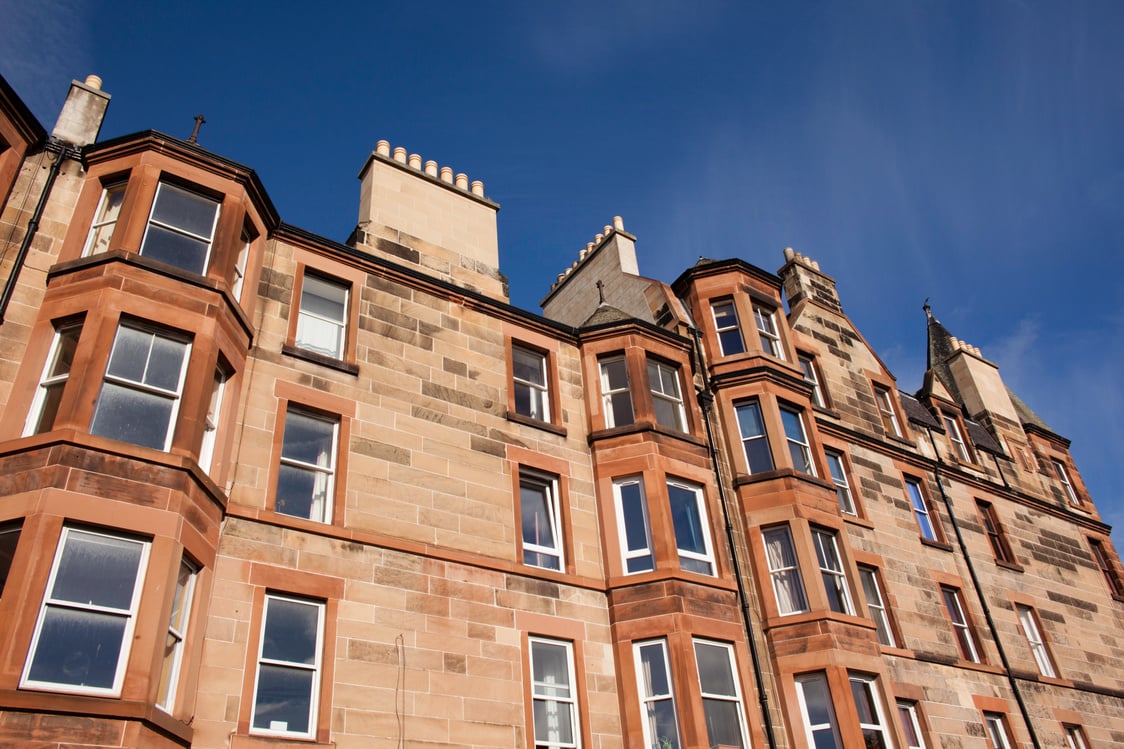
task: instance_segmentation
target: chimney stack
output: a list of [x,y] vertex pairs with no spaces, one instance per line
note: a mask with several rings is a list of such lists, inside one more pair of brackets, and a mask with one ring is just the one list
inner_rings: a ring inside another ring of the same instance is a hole
[[60,113],[51,135],[71,145],[81,147],[96,142],[111,96],[107,93],[101,90],[102,79],[95,75],[89,75],[84,82],[72,81],[68,95]]

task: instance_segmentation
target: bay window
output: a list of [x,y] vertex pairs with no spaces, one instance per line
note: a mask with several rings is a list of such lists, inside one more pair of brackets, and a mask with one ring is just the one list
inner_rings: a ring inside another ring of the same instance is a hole
[[787,526],[778,526],[764,530],[763,538],[767,563],[778,609],[780,615],[799,613],[809,610],[799,566],[790,530]]
[[714,565],[709,528],[702,487],[677,480],[668,480],[667,487],[672,522],[681,569],[708,575],[714,575]]
[[746,749],[749,743],[745,728],[745,718],[732,645],[695,638],[693,644],[700,685],[708,746],[736,747]]
[[140,252],[145,257],[163,262],[202,276],[206,271],[219,214],[220,205],[217,200],[167,182],[161,182],[158,186]]
[[633,647],[634,661],[636,665],[641,716],[643,721],[644,746],[662,749],[679,749],[681,745],[677,711],[669,664],[666,641],[662,639],[637,643]]
[[21,682],[21,687],[111,696],[120,693],[135,624],[149,548],[147,541],[64,526],[54,559]]
[[119,327],[112,348],[101,392],[98,398],[90,428],[90,433],[161,450],[167,450],[171,444],[191,346],[186,340],[123,322]]

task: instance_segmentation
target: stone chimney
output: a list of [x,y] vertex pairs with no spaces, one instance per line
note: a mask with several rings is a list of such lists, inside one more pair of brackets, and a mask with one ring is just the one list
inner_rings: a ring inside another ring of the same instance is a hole
[[84,82],[72,81],[69,92],[51,135],[69,144],[80,147],[96,142],[111,96],[107,93],[101,90],[102,79],[95,75],[89,75]]
[[611,225],[606,225],[578,254],[578,259],[560,273],[546,297],[540,302],[544,316],[571,325],[580,326],[602,305],[613,307],[633,317],[651,322],[653,318],[650,302],[646,295],[652,281],[639,275],[634,235],[625,231],[622,217],[615,216]]
[[351,246],[398,263],[419,266],[424,272],[502,301],[508,301],[507,281],[500,272],[496,215],[500,205],[484,197],[484,184],[446,166],[439,168],[436,162],[408,152],[403,146],[392,149],[388,141],[380,140],[360,172],[361,188],[358,224],[348,242]]
[[784,249],[785,265],[777,272],[783,282],[784,290],[789,302],[790,308],[804,301],[810,301],[821,305],[837,313],[842,313],[842,307],[837,293],[834,279],[821,271],[818,262],[790,248]]

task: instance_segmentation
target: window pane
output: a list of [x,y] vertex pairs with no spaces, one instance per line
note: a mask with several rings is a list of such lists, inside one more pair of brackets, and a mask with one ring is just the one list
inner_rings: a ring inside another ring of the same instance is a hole
[[187,346],[184,342],[159,336],[152,335],[152,350],[143,382],[149,386],[173,392],[178,391]]
[[107,371],[111,375],[135,382],[144,382],[144,376],[151,347],[152,333],[125,326],[120,326],[116,335]]
[[741,730],[738,702],[703,698],[703,704],[708,741],[710,746],[719,746],[744,747]]
[[32,681],[110,689],[114,684],[125,631],[129,617],[90,611],[48,606],[45,611],[33,662],[27,677]]
[[130,609],[144,545],[139,542],[70,530],[68,534],[65,550],[60,561],[50,596],[54,600],[83,603],[126,611]]
[[150,225],[146,234],[141,253],[146,257],[172,265],[194,273],[200,274],[204,273],[209,242],[205,241],[155,225]]
[[259,729],[297,733],[308,733],[312,699],[312,690],[316,673],[312,671],[260,663],[259,668],[253,726]]
[[262,651],[263,658],[301,664],[314,665],[316,660],[319,613],[319,606],[278,598],[269,598],[268,608],[263,636]]
[[0,530],[0,595],[3,592],[19,540],[21,530],[19,527],[11,528]]
[[322,520],[324,511],[328,503],[328,493],[331,485],[330,476],[326,473],[289,465],[281,464],[279,471],[277,493],[275,505],[277,512],[307,519]]
[[322,279],[312,275],[306,275],[303,282],[301,304],[301,310],[324,318],[342,323],[345,317],[347,298],[347,289],[342,285]]
[[731,668],[729,651],[724,647],[698,642],[694,646],[700,681],[701,688],[703,692],[712,694],[733,696],[737,694]]
[[[707,555],[707,548],[702,521],[699,510],[699,496],[696,490],[669,483],[668,488],[674,530],[678,548],[701,555]],[[710,566],[706,564],[708,573]]]
[[751,473],[757,473],[773,470],[773,462],[759,405],[756,401],[739,405],[736,410],[741,435],[749,469]]
[[218,203],[210,199],[167,183],[161,183],[153,211],[152,218],[164,224],[170,225],[199,236],[210,238]]
[[331,466],[334,444],[335,428],[334,422],[306,415],[296,411],[290,410],[286,412],[283,442],[283,455],[287,459],[321,467]]
[[168,435],[169,426],[175,403],[173,399],[138,391],[107,381],[103,386],[90,428],[91,433],[154,449],[164,449]]
[[534,718],[534,728],[537,746],[574,745],[573,727],[574,723],[573,705],[564,702],[541,700],[537,700],[533,702]]

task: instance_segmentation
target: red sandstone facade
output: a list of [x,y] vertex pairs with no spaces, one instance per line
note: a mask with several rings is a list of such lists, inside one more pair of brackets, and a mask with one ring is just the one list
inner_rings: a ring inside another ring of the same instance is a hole
[[639,275],[633,237],[615,220],[552,287],[539,316],[509,306],[495,238],[496,208],[481,184],[381,142],[363,168],[358,227],[344,246],[283,223],[253,170],[154,131],[98,142],[107,97],[93,78],[76,84],[50,137],[5,84],[0,87],[0,187],[5,299],[0,328],[0,743],[13,746],[188,747],[745,747],[1095,747],[1124,742],[1124,571],[1063,439],[1005,388],[994,364],[928,317],[929,370],[919,391],[905,394],[844,313],[832,279],[812,260],[790,251],[777,275],[740,260],[702,260],[669,285]]

